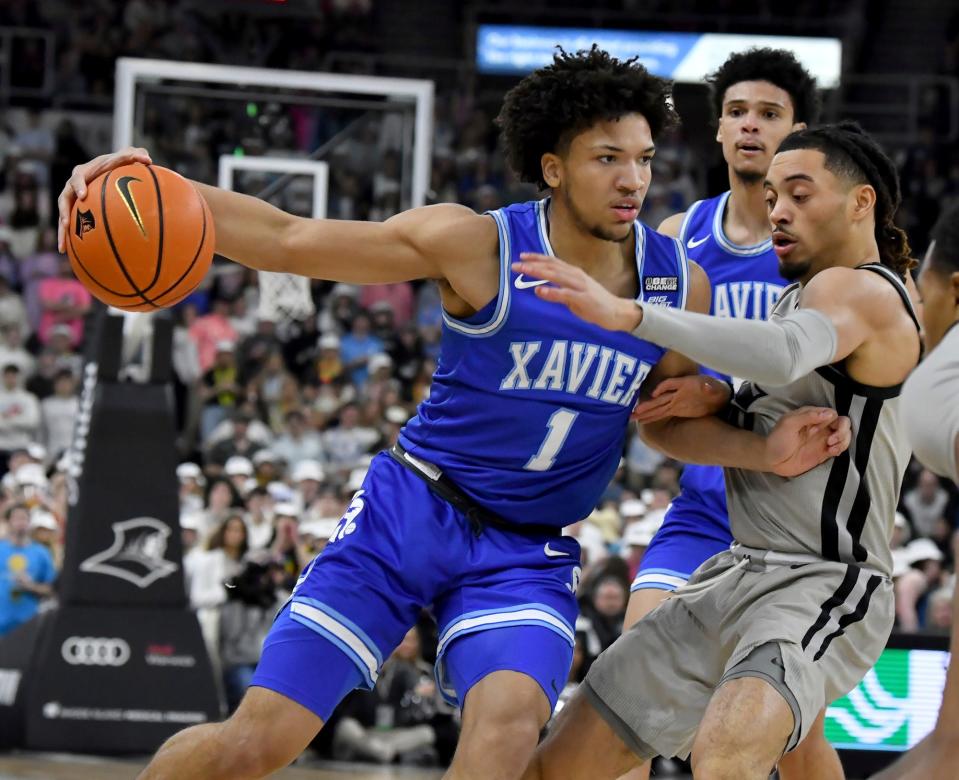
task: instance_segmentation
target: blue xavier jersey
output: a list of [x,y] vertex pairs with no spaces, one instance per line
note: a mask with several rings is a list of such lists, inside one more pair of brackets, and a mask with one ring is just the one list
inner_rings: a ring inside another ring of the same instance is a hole
[[[501,285],[497,298],[473,316],[460,320],[444,314],[441,351],[429,396],[401,433],[400,442],[410,453],[436,465],[478,504],[512,522],[566,526],[590,514],[618,467],[631,412],[644,379],[666,350],[622,332],[613,332],[585,322],[562,305],[546,302],[535,296],[536,281],[513,272],[510,266],[524,250],[554,255],[548,239],[547,200],[516,204],[490,213],[499,231]],[[644,302],[684,308],[688,283],[688,264],[681,242],[634,223],[639,296]]]
[[[678,235],[689,257],[703,267],[710,281],[712,289],[711,315],[716,316],[767,320],[782,291],[789,283],[778,274],[778,258],[773,250],[771,238],[756,245],[743,247],[732,243],[724,233],[723,222],[730,191],[721,195],[692,204],[686,213]],[[728,530],[723,473],[720,467],[691,465],[684,468],[680,482],[683,494],[675,503],[682,504],[692,498],[703,509],[707,509]],[[733,379],[702,367],[702,371],[727,380]]]

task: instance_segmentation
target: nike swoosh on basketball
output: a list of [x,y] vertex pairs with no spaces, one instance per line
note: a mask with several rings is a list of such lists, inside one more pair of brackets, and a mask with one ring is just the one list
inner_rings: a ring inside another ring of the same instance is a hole
[[548,542],[544,547],[544,552],[547,557],[562,557],[569,556],[569,553],[562,551],[558,551],[551,549]]
[[548,280],[523,280],[523,274],[521,274],[516,277],[514,284],[517,289],[525,289],[535,287],[547,283]]
[[691,249],[695,248],[707,241],[709,239],[709,235],[705,236],[700,239],[696,240],[692,238],[688,239],[687,246],[690,250]]
[[141,232],[145,238],[147,234],[143,222],[132,194],[129,189],[131,181],[142,182],[138,178],[130,176],[123,176],[118,179],[116,183],[116,188]]

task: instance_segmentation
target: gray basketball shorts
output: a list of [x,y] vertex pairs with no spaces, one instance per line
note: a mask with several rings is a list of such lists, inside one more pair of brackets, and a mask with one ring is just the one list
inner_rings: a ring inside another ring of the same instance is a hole
[[[888,578],[873,570],[829,561],[776,566],[752,563],[731,572],[738,560],[732,552],[723,552],[706,561],[688,582],[621,637],[593,663],[585,682],[587,698],[611,727],[635,753],[645,760],[655,755],[688,757],[699,725],[715,690],[726,680],[744,676],[761,677],[777,688],[794,712],[794,732],[785,749],[791,750],[805,737],[822,708],[851,690],[876,662],[888,638],[894,619],[893,586]],[[767,652],[772,643],[780,652]]]

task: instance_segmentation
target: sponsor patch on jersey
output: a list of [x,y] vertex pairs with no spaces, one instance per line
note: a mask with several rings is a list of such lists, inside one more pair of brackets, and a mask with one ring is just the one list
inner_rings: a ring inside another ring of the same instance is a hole
[[648,276],[644,278],[644,292],[674,292],[678,290],[678,277],[674,276]]

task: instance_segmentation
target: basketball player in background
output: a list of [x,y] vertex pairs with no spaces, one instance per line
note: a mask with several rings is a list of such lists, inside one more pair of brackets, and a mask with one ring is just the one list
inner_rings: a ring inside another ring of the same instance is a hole
[[[785,136],[816,121],[819,107],[815,80],[789,51],[761,48],[733,54],[706,80],[710,87],[710,105],[718,121],[717,135],[728,170],[729,190],[718,196],[693,203],[686,212],[665,219],[658,231],[679,238],[690,256],[706,272],[712,287],[711,315],[766,320],[787,281],[781,277],[773,248],[763,183],[770,161]],[[709,558],[729,548],[733,540],[729,527],[723,471],[717,466],[690,464],[683,468],[680,493],[671,503],[663,523],[647,550],[631,589],[624,631],[650,612]],[[821,715],[805,741],[780,762],[782,780],[842,780],[843,770],[836,751],[826,742]],[[641,423],[654,422],[676,414],[703,394],[714,391],[714,385],[698,376],[665,380],[656,388],[655,397],[638,404],[634,418]],[[650,770],[648,764],[623,780],[645,780]],[[732,377],[720,375],[720,380],[731,381]]]
[[[935,473],[959,483],[959,206],[953,206],[942,213],[932,233],[932,240],[917,281],[923,304],[923,322],[927,356],[910,376],[903,389],[903,423],[916,457]],[[954,594],[952,637],[950,647],[951,659],[939,716],[934,731],[898,761],[873,780],[950,780],[956,776],[959,765],[959,617],[959,598]]]
[[[557,55],[552,65],[532,73],[507,95],[500,118],[510,162],[522,178],[550,190],[551,198],[507,207],[483,216],[453,203],[414,209],[380,223],[300,219],[248,196],[197,184],[216,220],[217,252],[249,267],[354,283],[387,283],[420,278],[438,280],[444,307],[442,350],[429,397],[401,433],[398,446],[374,458],[366,478],[324,552],[308,566],[270,632],[251,688],[229,721],[186,729],[162,746],[143,778],[259,778],[284,766],[301,754],[341,699],[354,687],[372,688],[383,660],[399,643],[423,606],[433,604],[440,630],[436,679],[446,698],[463,707],[462,734],[448,778],[517,778],[526,766],[567,676],[573,651],[579,544],[560,530],[591,512],[616,469],[637,392],[667,376],[695,372],[695,363],[643,341],[593,325],[536,297],[539,283],[510,270],[522,251],[561,252],[612,295],[633,298],[655,289],[657,301],[677,308],[708,309],[708,282],[699,268],[689,266],[681,245],[635,221],[650,181],[655,138],[674,121],[667,84],[634,62],[619,62],[596,48],[589,52]],[[846,448],[848,422],[829,409],[803,410],[766,438],[709,417],[688,421],[723,463],[799,474]],[[131,150],[95,159],[77,170],[61,197],[61,233],[74,199],[96,175],[145,154]]]
[[[738,389],[730,417],[747,429],[765,432],[787,411],[808,404],[832,405],[853,420],[853,443],[848,452],[792,480],[739,468],[726,469],[729,517],[736,546],[709,559],[690,580],[613,644],[594,664],[529,768],[526,778],[613,778],[655,755],[690,755],[696,780],[767,778],[782,756],[802,742],[825,705],[851,690],[875,663],[892,629],[894,610],[889,541],[901,484],[912,451],[901,419],[900,388],[920,357],[919,324],[903,280],[911,263],[904,233],[892,223],[901,195],[895,165],[857,125],[840,124],[790,134],[780,146],[765,177],[765,194],[780,273],[796,283],[785,289],[768,322],[710,317],[615,298],[578,270],[555,259],[528,256],[515,270],[555,285],[536,289],[542,299],[562,303],[589,321],[679,350],[717,371],[749,379]],[[703,447],[671,420],[646,426],[646,436],[680,461],[704,462]]]

